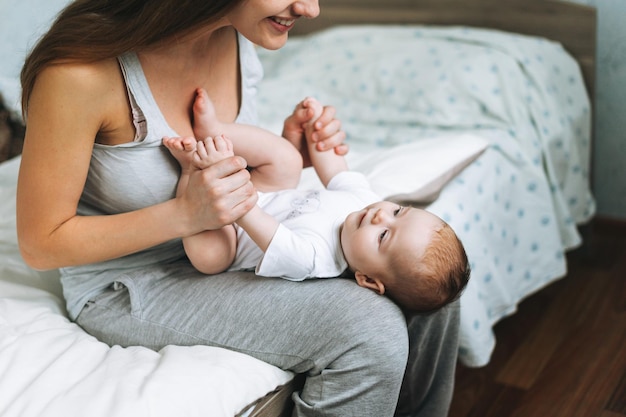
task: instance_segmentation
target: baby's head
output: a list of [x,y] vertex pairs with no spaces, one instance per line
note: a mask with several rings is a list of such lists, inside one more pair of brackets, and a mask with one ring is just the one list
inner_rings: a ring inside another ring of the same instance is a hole
[[341,245],[350,269],[354,274],[359,285],[389,296],[402,307],[408,310],[424,312],[436,310],[456,299],[465,287],[469,279],[470,269],[464,247],[450,226],[438,217],[427,211],[415,208],[401,206],[387,201],[381,201],[348,215],[341,229]]

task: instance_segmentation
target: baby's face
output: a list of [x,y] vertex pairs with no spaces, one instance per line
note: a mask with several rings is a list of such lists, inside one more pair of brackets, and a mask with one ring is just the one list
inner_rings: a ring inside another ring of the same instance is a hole
[[422,257],[432,238],[434,232],[443,226],[443,221],[436,216],[424,210],[403,206],[387,201],[382,201],[373,204],[359,211],[349,214],[343,224],[340,237],[343,251],[349,266],[355,272],[361,272],[369,276],[385,276],[388,272],[392,262],[399,262],[408,257]]

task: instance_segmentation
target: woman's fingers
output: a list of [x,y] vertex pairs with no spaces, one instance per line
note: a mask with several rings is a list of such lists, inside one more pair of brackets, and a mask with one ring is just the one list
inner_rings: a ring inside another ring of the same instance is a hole
[[190,209],[192,214],[197,220],[203,230],[212,230],[220,228],[235,221],[253,207],[257,199],[256,191],[250,180],[250,173],[245,169],[246,165],[244,158],[233,156],[222,160],[204,169],[191,173],[188,186],[184,196],[190,203]]

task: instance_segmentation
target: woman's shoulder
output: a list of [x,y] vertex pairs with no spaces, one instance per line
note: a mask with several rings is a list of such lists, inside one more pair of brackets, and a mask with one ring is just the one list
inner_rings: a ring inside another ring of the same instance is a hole
[[50,122],[49,117],[58,120],[71,121],[74,129],[84,128],[86,132],[102,134],[106,132],[133,128],[128,119],[129,110],[126,90],[120,68],[116,59],[112,59],[88,63],[70,62],[53,64],[45,68],[38,76],[29,101],[29,121],[35,115],[36,119]]
[[41,100],[42,104],[50,106],[55,105],[62,106],[72,111],[84,112],[87,108],[103,117],[111,110],[112,106],[117,106],[122,98],[122,103],[126,103],[126,93],[120,68],[116,58],[92,62],[72,62],[56,63],[45,68],[38,76],[29,102]]
[[77,93],[82,90],[96,92],[101,89],[106,90],[107,86],[111,86],[112,82],[120,77],[120,70],[116,59],[108,59],[92,62],[66,62],[56,63],[48,66],[42,70],[37,79],[37,83],[44,83],[50,87],[57,85],[71,88],[73,92]]

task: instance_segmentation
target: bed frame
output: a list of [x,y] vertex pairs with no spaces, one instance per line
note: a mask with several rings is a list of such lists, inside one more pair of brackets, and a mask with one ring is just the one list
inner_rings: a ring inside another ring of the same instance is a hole
[[[303,35],[336,25],[363,24],[404,24],[459,25],[488,28],[548,38],[560,42],[579,64],[592,104],[595,91],[596,34],[597,19],[596,8],[557,0],[360,0],[321,0],[321,15],[315,19],[298,21],[291,34],[296,36]],[[292,405],[289,394],[302,386],[303,378],[299,377],[292,382],[261,399],[252,412],[249,417],[286,417],[291,416]]]

